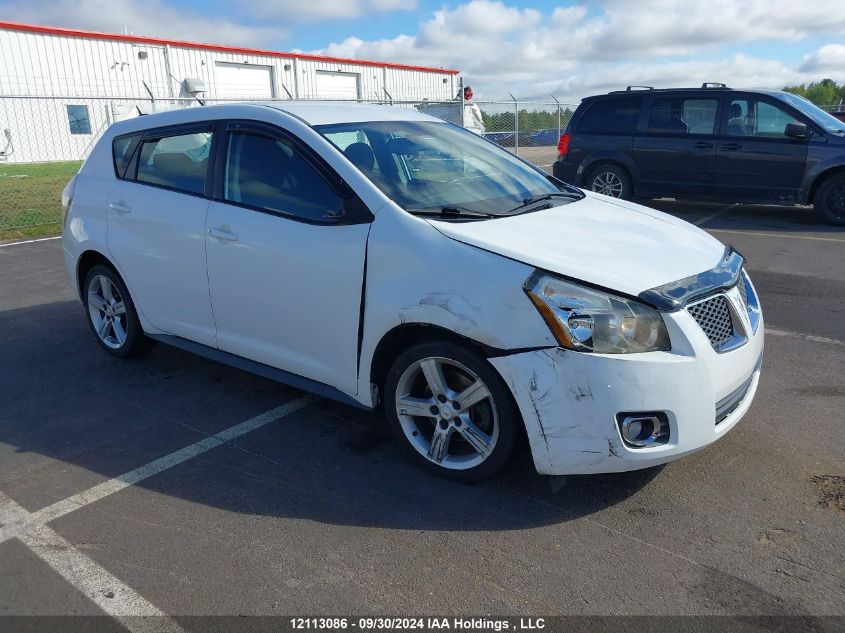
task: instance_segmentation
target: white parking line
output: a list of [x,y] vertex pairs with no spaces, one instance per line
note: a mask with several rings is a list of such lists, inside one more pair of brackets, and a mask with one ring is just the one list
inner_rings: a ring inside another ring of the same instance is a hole
[[0,244],[0,248],[10,246],[40,242],[61,239],[61,236],[56,236],[52,237],[40,238],[34,239],[17,241]]
[[15,525],[25,527],[19,531],[18,537],[23,544],[74,587],[81,592],[108,615],[117,618],[122,625],[134,633],[153,633],[159,631],[181,633],[185,630],[160,610],[95,562],[48,526],[33,519],[33,515],[0,492],[0,521],[5,525]]
[[781,238],[790,239],[799,239],[820,241],[835,242],[845,244],[845,239],[839,239],[813,236],[795,235],[765,232],[748,231],[744,230],[708,228],[705,227],[705,230],[713,232],[735,233],[735,234],[760,236]]
[[694,226],[701,226],[708,221],[715,218],[720,216],[725,213],[733,209],[737,205],[729,205],[713,213],[707,215],[700,219],[693,222]]
[[[306,406],[316,400],[316,396],[306,395],[222,431],[135,469],[32,513],[29,520],[37,524],[46,524],[58,518],[175,466],[225,443],[277,420]],[[17,522],[4,523],[0,512],[0,543],[20,535],[29,524],[21,524]]]
[[134,633],[151,633],[161,631],[179,633],[185,631],[164,613],[87,556],[47,525],[47,523],[184,462],[196,456],[266,425],[300,409],[317,400],[316,396],[308,395],[296,399],[128,472],[35,512],[29,512],[0,491],[0,543],[13,538],[18,539],[69,583],[85,595],[108,615],[117,618],[122,625]]
[[799,332],[775,329],[769,328],[765,328],[765,334],[768,335],[799,338],[804,340],[834,345],[845,345],[845,341],[819,336],[801,333]]

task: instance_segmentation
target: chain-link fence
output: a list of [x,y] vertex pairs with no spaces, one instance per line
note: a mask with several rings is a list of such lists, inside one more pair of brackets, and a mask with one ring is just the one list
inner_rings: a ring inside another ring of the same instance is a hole
[[[114,122],[153,112],[221,103],[237,103],[238,99],[166,99],[54,96],[0,96],[0,238],[56,231],[60,220],[59,199],[62,187],[73,174],[108,127]],[[537,164],[547,166],[553,162],[558,139],[576,106],[557,103],[474,101],[455,100],[439,102],[429,101],[363,100],[357,103],[369,103],[416,110],[464,127],[487,138]]]
[[[558,141],[577,105],[554,102],[530,102],[514,100],[512,101],[484,101],[472,102],[465,106],[468,117],[474,120],[480,118],[482,122],[482,132],[485,137],[538,165],[548,166],[555,160]],[[464,126],[476,130],[467,121]]]

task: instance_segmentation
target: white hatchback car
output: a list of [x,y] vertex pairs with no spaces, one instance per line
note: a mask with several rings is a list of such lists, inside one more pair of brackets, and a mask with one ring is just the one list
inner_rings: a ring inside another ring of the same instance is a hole
[[389,424],[411,457],[435,472],[468,482],[490,476],[506,462],[522,432],[527,435],[537,472],[548,474],[625,471],[661,464],[697,450],[723,436],[747,412],[757,388],[763,348],[763,320],[757,296],[738,253],[692,225],[659,212],[570,187],[477,135],[423,114],[395,107],[311,102],[207,106],[146,116],[112,125],[64,191],[66,264],[100,345],[115,356],[129,356],[158,340],[364,409],[383,405]]

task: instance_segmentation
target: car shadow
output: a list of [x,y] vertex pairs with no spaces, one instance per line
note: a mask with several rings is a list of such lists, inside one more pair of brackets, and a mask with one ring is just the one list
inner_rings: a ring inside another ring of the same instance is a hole
[[[121,360],[110,357],[94,342],[78,301],[65,301],[0,312],[0,329],[4,338],[0,360],[0,489],[33,511],[122,474],[304,394],[268,380],[161,345],[141,359]],[[504,471],[490,481],[474,485],[454,483],[422,471],[405,460],[379,415],[320,399],[300,410],[136,484],[139,488],[234,513],[298,518],[333,524],[402,529],[445,530],[514,530],[567,521],[603,510],[636,495],[660,472],[660,468],[621,474],[548,478],[536,474],[525,444]]]

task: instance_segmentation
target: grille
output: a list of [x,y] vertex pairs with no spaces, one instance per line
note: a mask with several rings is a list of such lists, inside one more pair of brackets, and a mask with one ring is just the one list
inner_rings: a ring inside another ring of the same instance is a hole
[[702,329],[714,348],[718,350],[731,339],[734,333],[734,329],[730,310],[725,296],[719,295],[688,307],[687,309]]

